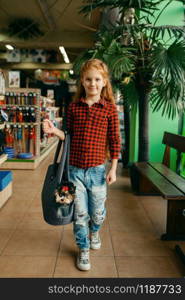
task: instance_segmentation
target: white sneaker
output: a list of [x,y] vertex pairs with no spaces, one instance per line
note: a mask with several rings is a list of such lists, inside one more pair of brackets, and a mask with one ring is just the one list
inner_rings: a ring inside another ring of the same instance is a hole
[[84,271],[88,271],[91,267],[89,259],[89,250],[85,249],[80,249],[77,257],[77,265],[78,269]]
[[90,248],[94,250],[100,249],[101,245],[101,242],[98,230],[97,232],[92,232],[90,236]]

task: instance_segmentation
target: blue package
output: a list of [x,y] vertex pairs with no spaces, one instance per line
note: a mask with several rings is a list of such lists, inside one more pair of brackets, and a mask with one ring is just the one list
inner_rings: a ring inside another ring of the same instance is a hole
[[4,190],[13,179],[12,172],[13,171],[0,171],[0,191]]

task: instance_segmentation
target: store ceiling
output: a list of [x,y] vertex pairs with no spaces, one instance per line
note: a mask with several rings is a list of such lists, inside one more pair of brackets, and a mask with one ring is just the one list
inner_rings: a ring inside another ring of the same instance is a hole
[[[10,44],[17,48],[46,49],[53,49],[58,51],[58,47],[62,45],[65,47],[69,57],[72,62],[80,52],[92,46],[94,41],[94,35],[99,27],[101,17],[99,12],[94,12],[91,18],[86,18],[78,12],[80,7],[84,2],[81,0],[31,0],[27,1],[17,0],[0,0],[0,49],[2,53],[5,48],[5,44]],[[7,29],[9,22],[19,17],[26,18],[31,18],[35,22],[40,23],[40,28],[44,33],[44,35],[38,38],[27,40],[19,39],[16,35],[9,37],[4,30]],[[2,59],[3,54],[1,54]]]

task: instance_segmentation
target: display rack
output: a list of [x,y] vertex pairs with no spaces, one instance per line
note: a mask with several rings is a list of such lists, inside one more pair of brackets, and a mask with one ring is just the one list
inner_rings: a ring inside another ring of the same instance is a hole
[[[8,88],[5,92],[5,102],[2,106],[5,110],[7,106],[10,109],[22,109],[26,108],[30,110],[33,109],[35,116],[34,122],[28,121],[30,122],[25,122],[25,120],[20,121],[20,120],[9,119],[9,121],[5,122],[5,126],[9,126],[13,125],[26,127],[31,126],[34,130],[35,135],[34,152],[34,157],[27,159],[21,159],[16,157],[14,158],[8,158],[6,162],[3,163],[2,169],[35,169],[40,163],[49,153],[57,144],[57,137],[51,137],[47,139],[47,143],[45,143],[45,147],[41,146],[40,133],[41,135],[41,125],[42,103],[43,99],[42,98],[46,101],[45,97],[42,97],[39,89],[32,89],[22,88],[18,89]],[[49,110],[58,111],[54,107],[53,108],[49,108]]]
[[[12,181],[10,181],[3,190],[0,190],[0,209],[3,206],[10,197],[12,194]],[[1,170],[2,168],[1,164],[2,164],[7,160],[7,156],[6,154],[2,154],[1,156],[0,154],[0,162]]]
[[0,156],[0,165],[7,160],[7,154],[3,154],[1,155]]

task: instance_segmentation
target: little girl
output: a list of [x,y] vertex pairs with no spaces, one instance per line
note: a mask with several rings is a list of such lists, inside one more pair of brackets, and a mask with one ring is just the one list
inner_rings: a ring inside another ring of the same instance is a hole
[[[77,258],[77,267],[81,270],[90,270],[89,249],[100,249],[101,243],[99,232],[100,228],[105,218],[106,211],[105,207],[106,193],[106,183],[111,184],[116,181],[116,175],[117,163],[120,150],[120,142],[118,116],[111,86],[107,67],[101,60],[95,59],[91,59],[84,64],[81,69],[80,83],[78,89],[75,100],[69,106],[67,116],[67,127],[71,136],[70,159],[70,179],[76,187],[75,209],[74,234],[79,251]],[[44,133],[53,133],[61,139],[65,139],[64,132],[56,128],[50,120],[45,120],[43,126]],[[105,164],[108,148],[111,160],[111,166],[106,176],[105,169]]]

